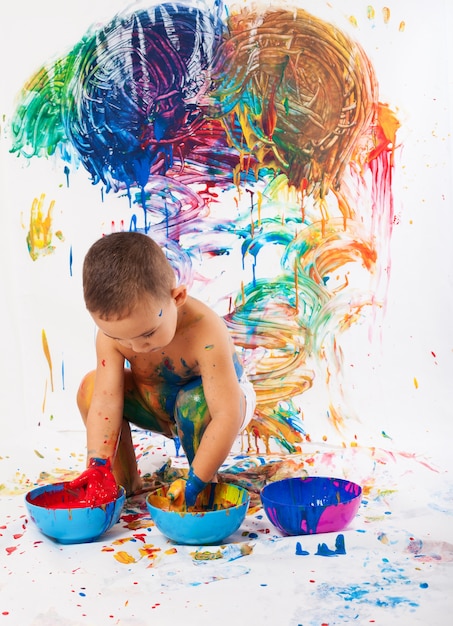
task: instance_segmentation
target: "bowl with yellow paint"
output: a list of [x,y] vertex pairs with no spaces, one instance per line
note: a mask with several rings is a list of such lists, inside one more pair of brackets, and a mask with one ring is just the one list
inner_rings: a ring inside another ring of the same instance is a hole
[[43,534],[56,541],[63,544],[71,544],[91,542],[96,540],[118,522],[126,499],[124,487],[118,487],[118,495],[116,499],[98,506],[81,506],[80,493],[68,488],[68,483],[63,482],[54,484],[41,486],[33,489],[26,494],[25,499],[26,508],[32,520]]
[[162,534],[177,544],[198,545],[205,545],[221,543],[239,529],[246,516],[250,501],[250,497],[246,489],[232,484],[222,483],[210,483],[199,495],[194,507],[184,510],[173,506],[167,496],[168,487],[161,487],[148,495],[146,502],[149,513],[155,525]]
[[348,526],[356,515],[360,505],[362,496],[362,488],[357,484],[351,481],[332,477],[293,477],[269,483],[262,489],[260,495],[264,510],[271,523],[285,535],[302,535],[324,533],[340,531]]

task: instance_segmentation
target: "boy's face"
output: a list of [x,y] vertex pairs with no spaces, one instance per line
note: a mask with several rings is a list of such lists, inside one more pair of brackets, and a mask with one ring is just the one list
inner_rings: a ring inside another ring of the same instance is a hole
[[92,317],[100,331],[117,342],[124,347],[138,353],[145,353],[162,349],[172,341],[176,332],[178,316],[178,309],[186,300],[186,287],[178,287],[172,290],[171,296],[165,302],[156,302],[151,296],[145,296],[126,318],[105,321],[95,313],[91,313]]

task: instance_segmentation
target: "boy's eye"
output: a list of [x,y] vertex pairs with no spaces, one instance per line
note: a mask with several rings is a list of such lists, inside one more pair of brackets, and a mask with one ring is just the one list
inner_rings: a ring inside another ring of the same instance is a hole
[[144,338],[149,338],[153,336],[154,335],[154,331],[151,332],[144,335]]

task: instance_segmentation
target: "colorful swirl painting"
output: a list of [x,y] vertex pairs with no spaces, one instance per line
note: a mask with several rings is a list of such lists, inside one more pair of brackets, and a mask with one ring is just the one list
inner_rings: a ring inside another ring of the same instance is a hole
[[[165,3],[118,14],[107,25],[92,27],[65,55],[43,66],[23,87],[12,121],[12,152],[27,158],[56,156],[69,174],[82,165],[92,182],[112,194],[126,194],[141,216],[132,215],[129,227],[150,234],[165,247],[180,279],[192,283],[191,255],[226,256],[238,242],[244,263],[252,263],[253,279],[239,282],[224,318],[244,359],[258,395],[258,407],[248,435],[294,452],[308,436],[303,421],[303,393],[314,384],[313,360],[325,363],[328,393],[326,414],[339,431],[344,428],[349,414],[338,387],[343,365],[337,338],[384,303],[390,265],[389,248],[393,222],[392,173],[398,121],[392,110],[379,100],[377,77],[364,49],[339,28],[301,9],[245,7],[238,10],[218,4],[211,7],[198,3]],[[266,275],[254,272],[271,251],[279,260]],[[229,190],[242,200],[232,208],[223,198]],[[356,269],[362,277],[355,283]],[[191,236],[191,247],[184,243]]]

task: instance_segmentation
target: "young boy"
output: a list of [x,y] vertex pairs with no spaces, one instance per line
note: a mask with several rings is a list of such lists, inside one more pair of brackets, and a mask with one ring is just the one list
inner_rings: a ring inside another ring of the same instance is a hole
[[176,284],[174,272],[161,248],[148,236],[133,231],[109,234],[93,244],[86,255],[83,268],[83,287],[86,306],[98,328],[96,342],[97,368],[84,377],[78,392],[77,401],[87,432],[87,470],[72,482],[73,486],[85,487],[87,501],[94,502],[104,495],[106,499],[116,493],[117,485],[125,486],[127,495],[139,491],[142,485],[137,467],[129,424],[173,438],[178,435],[190,465],[188,480],[171,491],[174,497],[185,496],[186,505],[192,506],[199,492],[214,479],[219,468],[229,453],[236,437],[252,418],[255,406],[255,393],[245,374],[224,321],[207,306],[187,294],[186,286]]

